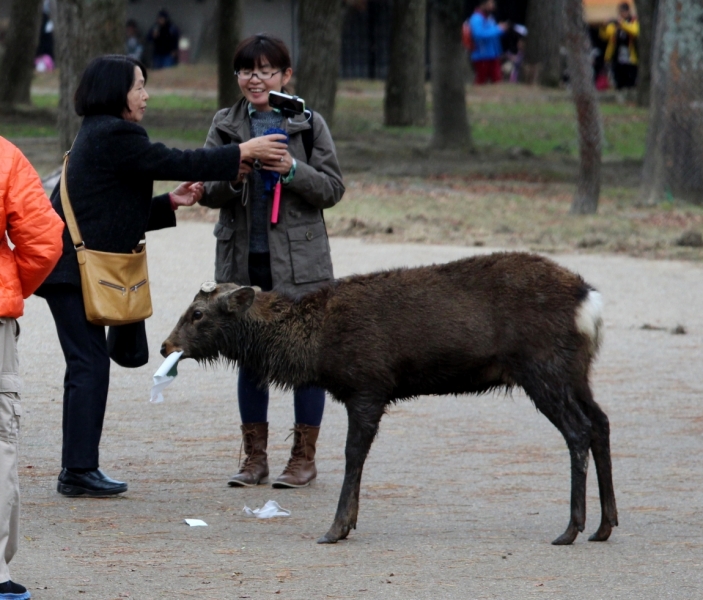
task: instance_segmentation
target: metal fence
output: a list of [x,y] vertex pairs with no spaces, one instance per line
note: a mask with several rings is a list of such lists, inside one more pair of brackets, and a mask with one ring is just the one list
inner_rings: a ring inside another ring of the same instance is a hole
[[392,16],[392,0],[369,0],[363,8],[348,7],[343,28],[341,76],[347,78],[383,79],[387,76]]
[[[365,2],[347,6],[343,30],[341,65],[341,78],[385,79],[388,71],[388,66],[392,19],[393,0],[369,0]],[[524,23],[527,0],[499,0],[497,17],[501,20],[509,20],[519,23]],[[469,17],[479,0],[464,0],[464,16]],[[426,36],[426,71],[429,79],[429,30]],[[427,25],[429,29],[429,14],[432,0],[428,0],[428,10]]]

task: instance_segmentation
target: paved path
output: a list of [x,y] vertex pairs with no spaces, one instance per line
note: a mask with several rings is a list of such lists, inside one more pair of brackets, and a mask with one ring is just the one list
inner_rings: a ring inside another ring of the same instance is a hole
[[[288,491],[262,486],[246,491],[226,487],[227,476],[236,471],[239,443],[234,374],[222,368],[206,369],[185,360],[162,405],[147,403],[152,374],[161,362],[157,349],[203,281],[211,278],[214,246],[210,224],[188,223],[149,236],[155,315],[148,323],[152,361],[134,372],[114,366],[102,451],[102,465],[110,475],[129,481],[130,493],[113,500],[64,499],[54,492],[60,454],[62,361],[51,318],[43,300],[30,299],[22,324],[21,355],[25,385],[21,474],[24,503],[22,545],[12,566],[14,577],[28,586],[37,600],[114,599],[355,598],[646,599],[703,597],[703,372],[703,267],[695,264],[592,255],[554,257],[600,289],[606,300],[606,340],[593,377],[595,396],[611,418],[615,481],[621,523],[607,544],[590,544],[582,534],[572,547],[551,547],[550,542],[568,523],[569,459],[562,437],[521,393],[452,398],[423,398],[394,407],[384,419],[365,469],[358,529],[334,547],[314,544],[331,523],[342,479],[346,416],[342,407],[329,401],[319,443],[317,483],[307,489]],[[356,240],[332,240],[337,276],[395,266],[447,261],[477,252],[472,248],[369,244]],[[285,440],[293,421],[292,398],[274,393],[270,411],[272,475],[283,468],[291,440]],[[292,511],[291,518],[260,521],[243,517],[242,506],[258,507],[271,498]],[[597,529],[599,514],[594,468],[590,468],[587,534]],[[204,518],[208,528],[188,528],[183,518]],[[688,334],[676,336],[667,331],[681,324]],[[641,330],[643,323],[666,329]]]

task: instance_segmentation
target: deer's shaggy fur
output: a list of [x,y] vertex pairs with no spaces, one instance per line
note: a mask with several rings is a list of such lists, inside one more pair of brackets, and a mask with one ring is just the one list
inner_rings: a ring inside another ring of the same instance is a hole
[[618,521],[612,481],[608,419],[592,397],[588,375],[601,338],[601,296],[580,277],[543,257],[522,253],[499,253],[434,266],[386,271],[343,279],[297,300],[232,284],[211,285],[200,291],[162,347],[163,354],[183,349],[184,357],[204,361],[221,358],[250,368],[265,381],[288,388],[311,384],[323,387],[347,407],[349,422],[346,446],[346,472],[335,520],[321,542],[335,542],[346,537],[357,521],[361,471],[388,403],[424,395],[479,393],[498,388],[522,387],[538,408],[562,433],[570,450],[572,475],[571,516],[567,530],[553,543],[570,545],[585,525],[585,488],[589,449],[596,464],[601,502],[601,525],[590,540],[605,541]]

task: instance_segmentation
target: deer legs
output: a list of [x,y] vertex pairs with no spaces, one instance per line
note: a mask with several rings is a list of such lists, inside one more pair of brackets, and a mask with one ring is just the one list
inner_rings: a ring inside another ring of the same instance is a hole
[[[563,435],[569,450],[571,467],[571,494],[569,523],[564,533],[551,542],[556,545],[570,545],[584,529],[586,517],[586,486],[589,450],[593,455],[597,474],[601,508],[601,522],[597,531],[590,537],[589,541],[606,541],[612,533],[612,528],[618,524],[613,484],[609,437],[609,425],[607,417],[593,399],[585,374],[581,381],[553,387],[544,384],[554,377],[531,377],[522,385],[537,407]],[[357,396],[346,401],[349,422],[345,453],[346,457],[345,476],[334,521],[328,532],[317,543],[333,543],[346,538],[351,530],[356,527],[359,507],[360,482],[364,464],[384,413],[385,403],[374,398]]]
[[617,511],[612,478],[612,468],[609,437],[610,431],[608,418],[593,399],[588,383],[586,382],[576,389],[576,397],[580,405],[592,423],[591,434],[591,451],[593,455],[597,476],[601,508],[601,522],[597,531],[589,537],[589,541],[605,541],[609,538],[613,527],[618,525]]
[[617,525],[617,515],[612,478],[612,471],[609,440],[609,426],[607,417],[594,401],[586,379],[578,385],[566,387],[560,390],[548,390],[541,386],[525,386],[526,391],[534,401],[536,406],[561,432],[568,446],[571,462],[571,511],[569,523],[564,533],[553,541],[553,545],[568,545],[573,543],[579,532],[584,531],[586,514],[586,481],[588,465],[589,449],[593,454],[598,479],[601,508],[601,523],[597,532],[590,537],[590,541],[606,541],[612,532],[612,527]]
[[552,389],[538,381],[536,385],[525,385],[524,389],[533,400],[538,410],[543,413],[562,434],[569,449],[571,466],[571,503],[569,524],[563,534],[552,541],[553,545],[568,545],[573,543],[579,532],[584,531],[586,514],[586,479],[588,464],[588,455],[591,437],[591,423],[579,406],[567,387]]
[[359,498],[361,477],[364,464],[372,443],[378,431],[379,424],[385,408],[385,403],[381,401],[375,402],[369,399],[361,402],[350,399],[346,404],[348,415],[348,432],[345,453],[346,458],[345,475],[336,513],[333,523],[329,530],[325,535],[318,539],[318,543],[335,543],[339,540],[347,537],[351,529],[356,527],[359,505]]
[[572,481],[571,486],[571,513],[569,523],[564,533],[551,542],[555,545],[569,545],[573,543],[579,532],[584,531],[586,515],[586,479],[588,464],[588,442],[584,444],[581,434],[567,439],[571,460]]

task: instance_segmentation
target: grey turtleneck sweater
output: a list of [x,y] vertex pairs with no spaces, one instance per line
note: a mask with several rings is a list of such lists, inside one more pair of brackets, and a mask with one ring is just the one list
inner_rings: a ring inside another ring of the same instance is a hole
[[[267,204],[272,192],[265,191],[265,184],[261,174],[267,171],[252,171],[250,198],[251,204],[251,224],[249,248],[250,253],[264,253],[269,252],[268,237],[268,224]],[[262,136],[269,128],[280,128],[282,116],[274,110],[265,112],[255,111],[250,113],[251,131],[252,138]]]

